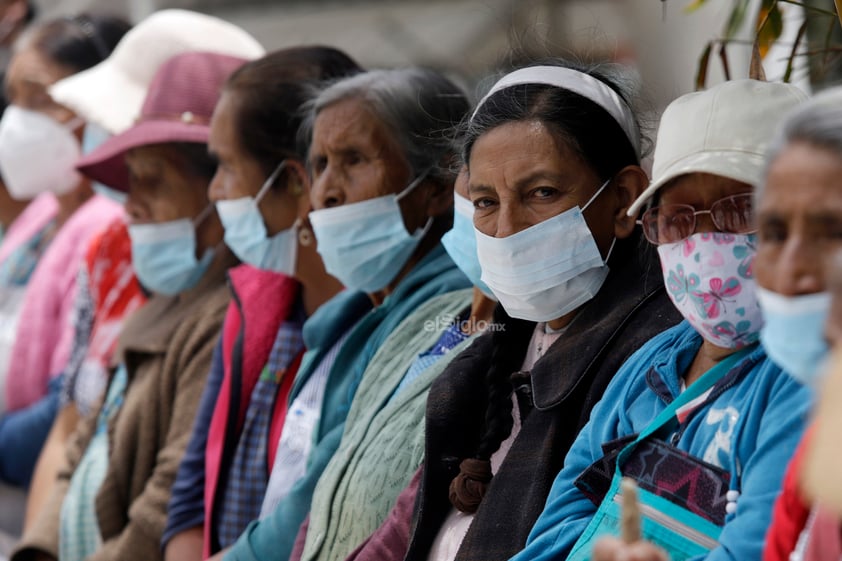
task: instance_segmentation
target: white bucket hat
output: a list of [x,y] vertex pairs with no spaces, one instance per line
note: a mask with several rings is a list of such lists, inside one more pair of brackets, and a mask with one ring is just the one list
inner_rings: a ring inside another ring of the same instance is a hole
[[767,147],[778,125],[788,111],[808,97],[803,91],[789,84],[764,82],[746,79],[726,82],[704,91],[684,95],[673,101],[664,111],[659,127],[654,155],[652,178],[650,185],[629,209],[628,216],[636,216],[644,205],[668,182],[682,175],[692,173],[708,173],[755,185],[761,183]]
[[98,124],[112,134],[119,134],[132,126],[138,116],[150,83],[161,65],[177,54],[196,51],[212,52],[252,60],[263,55],[266,51],[253,37],[239,27],[215,17],[186,10],[171,9],[157,12],[142,21],[126,34],[109,57],[98,65],[57,82],[49,88],[49,93],[56,102],[68,107],[86,120]]

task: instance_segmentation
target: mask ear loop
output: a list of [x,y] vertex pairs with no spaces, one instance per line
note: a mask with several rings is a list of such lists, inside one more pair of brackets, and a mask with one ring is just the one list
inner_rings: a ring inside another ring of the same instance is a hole
[[[398,202],[413,191],[428,175],[430,170],[427,169],[413,180],[402,192],[396,195],[395,200]],[[421,238],[425,236],[431,227],[433,222],[433,217],[428,217],[428,219],[424,226],[411,235],[414,237]]]
[[254,199],[255,204],[259,204],[265,195],[278,178],[282,170],[286,168],[287,160],[283,159],[263,184]]
[[201,225],[204,220],[214,211],[215,207],[213,203],[209,203],[192,221],[194,229]]
[[428,169],[416,177],[406,188],[396,195],[396,200],[398,202],[413,191],[428,175],[430,170]]
[[[191,222],[193,227],[194,237],[194,244],[197,244],[196,230],[211,214],[215,209],[215,205],[211,201]],[[215,252],[224,245],[224,239],[211,248],[207,248],[202,256],[203,259],[205,254],[209,251]]]
[[[601,186],[587,202],[582,208],[581,206],[581,212],[584,212],[591,204],[604,190],[606,188],[613,178],[613,177],[605,181]],[[608,261],[609,261],[615,246],[617,239],[618,238],[614,237],[609,248],[609,250],[604,260],[604,264],[607,265]]]
[[583,213],[592,203],[604,190],[606,188],[613,178],[613,177],[605,181],[601,186],[587,202],[583,207],[580,208]]
[[617,239],[615,236],[612,241],[606,256],[604,260],[604,264],[607,265],[608,261],[609,261],[615,247],[616,241],[617,243]]

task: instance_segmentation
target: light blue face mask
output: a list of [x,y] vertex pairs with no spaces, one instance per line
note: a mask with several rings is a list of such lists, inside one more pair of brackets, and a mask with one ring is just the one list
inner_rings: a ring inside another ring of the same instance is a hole
[[487,235],[475,228],[478,256],[482,269],[482,277],[511,317],[537,322],[544,322],[563,317],[591,300],[600,290],[609,272],[607,264],[616,242],[615,237],[604,259],[582,214],[609,184],[608,179],[582,208],[575,207],[502,239]]
[[453,228],[443,235],[441,242],[445,249],[458,267],[463,272],[470,282],[488,297],[497,301],[491,290],[481,279],[481,269],[477,252],[476,237],[473,222],[474,207],[471,201],[454,192],[454,205]]
[[129,232],[132,248],[132,263],[139,281],[147,289],[154,293],[165,295],[174,295],[194,287],[206,272],[214,256],[214,250],[207,249],[201,259],[196,259],[196,228],[210,213],[212,207],[208,206],[195,220],[183,219],[160,223],[129,225]]
[[[112,136],[103,128],[94,123],[88,122],[85,126],[82,139],[82,154],[86,155],[92,152]],[[91,186],[95,193],[110,199],[122,205],[124,204],[127,198],[127,194],[110,188],[103,184],[98,182],[92,182]]]
[[231,200],[216,201],[216,208],[225,230],[224,240],[237,257],[245,263],[258,268],[288,275],[295,275],[298,245],[297,238],[297,224],[270,237],[267,232],[263,218],[258,205],[286,165],[284,160],[277,167],[262,186],[256,197],[248,196]]
[[825,292],[801,296],[787,297],[758,287],[758,299],[766,322],[760,331],[760,340],[771,360],[801,384],[816,387],[822,373],[821,365],[828,355],[829,349],[824,336],[825,323],[830,309],[831,293]]
[[370,293],[376,292],[388,286],[405,265],[432,224],[430,217],[424,227],[411,234],[406,229],[398,202],[419,185],[427,173],[418,177],[400,193],[383,196],[355,203],[314,211],[309,214],[311,224],[318,243],[318,251],[324,262],[327,272],[334,276],[348,288]]

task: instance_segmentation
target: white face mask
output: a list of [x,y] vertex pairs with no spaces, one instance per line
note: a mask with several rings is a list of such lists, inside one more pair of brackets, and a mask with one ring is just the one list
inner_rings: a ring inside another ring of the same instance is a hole
[[613,242],[604,261],[582,214],[608,185],[610,180],[605,182],[582,208],[575,207],[504,239],[488,236],[475,229],[478,255],[482,271],[482,281],[487,284],[509,315],[516,318],[539,322],[557,319],[578,308],[596,295],[608,274],[607,261],[614,246]]
[[194,287],[205,274],[214,256],[214,249],[207,249],[200,260],[196,258],[197,245],[196,229],[211,213],[213,207],[208,206],[194,219],[184,218],[160,223],[138,224],[128,225],[132,248],[132,263],[140,283],[147,289],[155,293],[166,295],[174,295]]
[[10,104],[0,121],[0,169],[10,195],[17,200],[28,200],[43,193],[50,192],[60,195],[71,192],[83,178],[74,168],[82,153],[80,143],[72,131],[82,123],[81,119],[75,119],[65,125],[41,113]]
[[284,160],[267,179],[255,197],[248,196],[230,200],[221,200],[216,202],[216,209],[225,230],[224,238],[227,245],[243,262],[258,268],[294,276],[296,270],[298,241],[297,237],[298,221],[291,227],[272,236],[268,235],[263,218],[258,205],[286,165]]
[[424,172],[399,194],[391,194],[341,206],[313,211],[308,215],[318,244],[318,251],[324,262],[327,272],[334,276],[348,288],[370,293],[383,289],[395,278],[407,262],[431,226],[432,218],[428,219],[424,227],[411,234],[406,230],[399,204],[400,200],[414,190],[426,176]]

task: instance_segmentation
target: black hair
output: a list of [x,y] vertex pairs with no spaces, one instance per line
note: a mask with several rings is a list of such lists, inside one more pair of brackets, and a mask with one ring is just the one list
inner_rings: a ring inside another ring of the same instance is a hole
[[74,71],[79,72],[94,66],[107,58],[132,25],[120,18],[102,15],[80,14],[75,16],[54,19],[38,25],[28,32],[26,45],[35,48],[57,63]]
[[[601,106],[583,96],[568,90],[546,84],[520,84],[498,91],[487,99],[463,128],[463,160],[469,165],[471,151],[478,138],[490,130],[506,123],[533,120],[539,120],[557,136],[557,140],[565,143],[579,155],[603,181],[608,180],[622,168],[629,165],[640,165],[640,160],[631,141],[618,122]],[[620,86],[620,76],[609,77],[610,65],[577,65],[569,62],[549,61],[540,64],[559,66],[579,71],[599,80],[616,92],[631,107],[630,93]]]
[[309,97],[313,84],[362,72],[361,67],[345,53],[334,48],[319,46],[307,46],[279,50],[244,65],[235,71],[226,82],[222,91],[236,93],[235,120],[241,146],[259,162],[266,176],[270,175],[282,160],[288,157],[295,157],[303,160],[305,156],[298,151],[297,134],[303,116],[299,108]]
[[490,462],[491,457],[510,434],[513,427],[511,395],[513,391],[511,376],[521,368],[527,348],[535,327],[533,322],[511,318],[499,303],[494,309],[493,324],[498,327],[490,334],[492,350],[491,356],[485,365],[486,411],[482,430],[474,456],[463,460],[460,466],[460,472],[451,482],[449,496],[451,503],[459,510],[466,513],[475,513],[492,478]]

